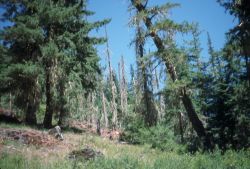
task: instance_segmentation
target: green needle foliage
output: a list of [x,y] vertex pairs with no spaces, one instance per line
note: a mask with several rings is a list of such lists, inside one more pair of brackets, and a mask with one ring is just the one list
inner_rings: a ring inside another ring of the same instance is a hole
[[[9,23],[0,33],[0,112],[21,112],[21,116],[26,124],[35,125],[42,123],[45,128],[50,128],[57,123],[64,128],[70,127],[71,119],[74,123],[82,122],[86,125],[96,129],[101,134],[100,128],[106,127],[102,133],[109,135],[111,139],[118,133],[109,129],[123,131],[120,139],[135,144],[148,144],[152,148],[157,148],[163,151],[194,152],[200,149],[213,151],[217,146],[224,154],[229,149],[249,149],[250,143],[250,38],[249,24],[250,12],[250,5],[249,0],[217,0],[229,13],[237,18],[238,23],[234,28],[228,31],[226,43],[222,49],[218,50],[213,47],[213,41],[208,32],[208,52],[209,56],[204,59],[199,38],[202,33],[197,23],[176,22],[169,17],[171,10],[181,5],[174,3],[166,3],[162,5],[151,5],[148,0],[130,0],[130,12],[135,13],[130,22],[135,32],[134,39],[136,66],[131,66],[131,82],[127,84],[123,58],[118,74],[111,68],[109,46],[107,42],[108,65],[109,75],[105,74],[105,66],[101,69],[99,65],[99,58],[97,54],[96,45],[104,43],[107,39],[90,36],[91,31],[96,30],[109,23],[110,20],[104,20],[91,23],[86,19],[95,13],[87,10],[87,0],[0,0],[0,7],[4,9],[2,21]],[[183,37],[183,42],[177,41],[175,37]],[[179,143],[184,145],[178,148]]]
[[[89,32],[100,27],[109,22],[109,20],[102,21],[93,23],[89,23],[86,18],[94,13],[86,10],[86,2],[82,0],[77,1],[73,0],[64,1],[60,0],[59,1],[49,0],[41,1],[37,0],[31,1],[24,0],[16,1],[8,1],[2,0],[0,5],[6,9],[4,15],[4,20],[12,23],[3,30],[1,38],[2,44],[1,50],[7,50],[5,56],[0,56],[9,60],[9,64],[8,68],[3,68],[1,82],[6,85],[1,87],[3,91],[7,92],[7,88],[11,91],[18,90],[19,95],[26,98],[27,102],[33,103],[35,98],[36,109],[32,108],[32,115],[28,110],[29,105],[20,104],[23,109],[27,109],[26,116],[31,116],[35,117],[39,104],[42,100],[42,95],[45,95],[46,101],[46,110],[43,123],[44,127],[48,128],[52,126],[53,113],[59,113],[59,124],[66,127],[68,121],[69,113],[66,93],[67,85],[70,81],[71,74],[77,75],[81,80],[81,84],[86,91],[94,89],[96,85],[98,75],[100,71],[98,63],[99,59],[94,45],[104,42],[104,38],[93,38],[89,36]],[[20,81],[28,85],[24,88]],[[35,124],[36,120],[29,123]]]

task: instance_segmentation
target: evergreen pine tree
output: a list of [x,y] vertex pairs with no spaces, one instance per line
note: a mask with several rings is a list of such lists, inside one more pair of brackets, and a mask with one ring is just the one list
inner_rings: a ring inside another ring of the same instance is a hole
[[[19,66],[17,71],[28,72],[20,69],[29,68],[30,73],[37,74],[32,76],[28,73],[27,78],[33,82],[27,83],[26,79],[24,83],[30,84],[30,88],[35,88],[35,84],[41,84],[38,81],[38,75],[44,75],[37,71],[31,71],[32,68],[42,67],[45,76],[42,76],[45,82],[46,110],[43,123],[44,127],[48,128],[52,126],[52,121],[53,113],[58,109],[60,113],[59,124],[67,126],[67,120],[69,113],[65,92],[67,84],[69,80],[68,78],[72,72],[77,73],[80,78],[82,84],[86,90],[92,90],[95,86],[97,77],[100,72],[98,63],[99,59],[95,50],[94,45],[105,41],[101,38],[92,38],[88,35],[91,30],[99,27],[109,22],[108,20],[92,23],[86,22],[86,16],[93,14],[93,13],[84,9],[86,4],[84,0],[74,1],[56,1],[52,0],[38,1],[39,0],[29,1],[22,0],[18,1],[1,1],[1,5],[6,7],[6,11],[4,15],[5,19],[13,24],[4,30],[3,39],[12,59],[11,63],[17,63]],[[33,102],[40,95],[38,90],[25,90],[20,88],[23,94],[29,92],[33,93],[27,97],[32,105],[38,105]],[[34,108],[27,108],[33,111]],[[19,79],[14,77],[16,81]]]
[[15,94],[15,101],[17,106],[26,112],[25,115],[26,116],[25,120],[27,124],[36,124],[36,112],[39,106],[40,94],[41,89],[40,88],[39,74],[42,74],[41,67],[39,60],[39,45],[43,40],[43,34],[42,29],[39,27],[38,16],[33,14],[35,14],[35,10],[37,3],[36,1],[29,2],[25,1],[16,2],[10,1],[1,1],[1,6],[5,7],[6,11],[3,15],[4,21],[11,21],[13,25],[6,27],[2,33],[1,40],[6,48],[7,50],[6,60],[8,61],[9,66],[1,71],[2,76],[2,80],[3,85],[1,85],[2,91],[6,92],[10,91]]
[[[148,31],[146,34],[152,37],[153,41],[157,48],[157,53],[159,57],[164,63],[166,67],[168,73],[171,80],[176,84],[180,81],[179,76],[177,71],[177,67],[176,60],[181,59],[181,58],[177,56],[181,53],[174,47],[176,46],[172,38],[173,32],[189,32],[190,28],[189,24],[177,24],[175,23],[164,15],[173,7],[178,6],[178,4],[165,3],[165,5],[152,7],[147,9],[147,1],[143,4],[144,1],[140,0],[131,0],[132,5],[138,12],[134,20],[141,20],[145,25]],[[179,91],[181,99],[193,128],[202,141],[205,149],[210,148],[211,146],[211,142],[206,130],[203,124],[199,118],[195,110],[193,103],[189,94],[187,86],[184,83],[183,86],[180,86]],[[159,36],[159,32],[161,33],[165,33],[166,35],[165,41]],[[159,14],[163,14],[163,19],[158,21],[155,17],[160,15]]]

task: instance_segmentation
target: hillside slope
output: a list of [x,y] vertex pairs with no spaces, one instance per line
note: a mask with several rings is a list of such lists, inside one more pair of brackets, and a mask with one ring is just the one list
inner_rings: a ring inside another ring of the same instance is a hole
[[[92,168],[100,168],[104,169],[106,168],[123,169],[132,168],[130,169],[138,168],[145,169],[143,168],[184,169],[188,168],[191,169],[199,169],[204,168],[208,169],[213,168],[224,169],[250,169],[250,155],[249,151],[235,152],[229,151],[222,155],[218,152],[211,154],[202,154],[198,153],[194,155],[186,154],[179,152],[172,151],[170,152],[163,152],[159,150],[150,148],[149,144],[144,146],[122,144],[117,141],[112,141],[106,138],[102,138],[89,133],[76,134],[68,132],[64,133],[64,141],[58,141],[47,135],[47,131],[40,131],[32,129],[26,127],[5,125],[1,124],[0,127],[0,169],[10,169],[14,168],[23,169],[42,169],[49,168],[53,169]],[[33,135],[37,135],[39,133],[43,135],[44,143],[40,140],[27,143],[20,141],[20,139],[12,139],[4,137],[3,134],[5,130],[12,131],[16,131],[25,133],[33,133]],[[85,147],[90,147],[103,153],[104,157],[96,158],[91,160],[77,159],[70,159],[69,156],[70,152],[83,149]]]

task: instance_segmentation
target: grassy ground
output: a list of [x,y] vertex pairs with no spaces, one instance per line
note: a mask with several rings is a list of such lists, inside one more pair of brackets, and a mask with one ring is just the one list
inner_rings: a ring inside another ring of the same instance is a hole
[[[86,133],[82,134],[64,133],[65,140],[52,147],[40,147],[29,145],[25,145],[14,141],[2,140],[0,143],[0,169],[76,169],[81,168],[100,169],[133,169],[137,168],[146,169],[152,168],[161,169],[250,169],[250,151],[242,151],[238,152],[228,151],[222,156],[218,151],[212,154],[202,154],[198,153],[194,155],[186,154],[179,154],[175,152],[162,152],[156,149],[152,149],[147,145],[142,146],[126,145],[90,134]],[[68,158],[68,154],[73,150],[77,150],[86,147],[84,146],[89,146],[104,153],[104,158],[98,158],[94,160],[87,161],[71,160]],[[11,126],[1,124],[0,128],[12,127],[17,128],[28,129],[24,126]]]

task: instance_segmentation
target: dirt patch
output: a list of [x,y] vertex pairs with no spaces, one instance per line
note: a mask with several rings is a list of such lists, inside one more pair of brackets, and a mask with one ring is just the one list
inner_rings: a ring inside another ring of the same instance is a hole
[[[78,131],[86,132],[94,134],[97,134],[97,131],[96,126],[78,121],[71,121],[70,123],[70,127],[73,128]],[[101,131],[101,137],[108,138],[111,140],[119,140],[120,136],[123,132],[120,130],[113,130],[105,128],[102,128]]]
[[[60,159],[62,160],[69,156],[69,154],[75,150],[82,150],[82,147],[90,146],[91,147],[98,148],[94,146],[95,136],[91,134],[96,132],[95,130],[88,127],[88,125],[81,123],[79,123],[75,126],[88,131],[83,132],[85,133],[78,134],[70,132],[63,132],[64,140],[60,141],[54,138],[54,136],[49,135],[47,131],[43,131],[27,128],[22,129],[16,128],[10,128],[0,127],[0,159],[2,154],[6,153],[11,154],[20,154],[25,156],[25,158],[30,159],[36,157],[40,159],[45,163],[51,161],[54,159]],[[104,129],[101,136],[102,138],[114,139],[118,138],[119,132],[115,131],[111,131],[107,129]],[[104,154],[105,154],[105,150],[102,150]],[[9,139],[12,142],[8,142]],[[94,153],[88,152],[90,154]]]
[[87,146],[87,147],[84,148],[80,150],[75,150],[70,153],[69,156],[70,159],[83,159],[88,160],[93,159],[99,157],[104,157],[104,154],[100,151],[99,151]]
[[[55,139],[54,136],[49,135],[48,132],[31,129],[25,129],[5,128],[0,128],[0,158],[3,153],[14,154],[20,154],[24,155],[27,159],[31,159],[35,157],[40,158],[44,162],[53,160],[55,158],[63,158],[78,145],[81,138],[79,135],[64,134],[66,138],[62,141]],[[9,143],[8,141],[14,141]]]
[[31,145],[40,146],[38,147],[47,146],[47,147],[50,146],[56,145],[61,142],[59,141],[52,136],[47,133],[48,132],[43,132],[35,130],[20,130],[16,129],[0,128],[0,141],[7,140],[12,140],[17,141],[24,144]]

